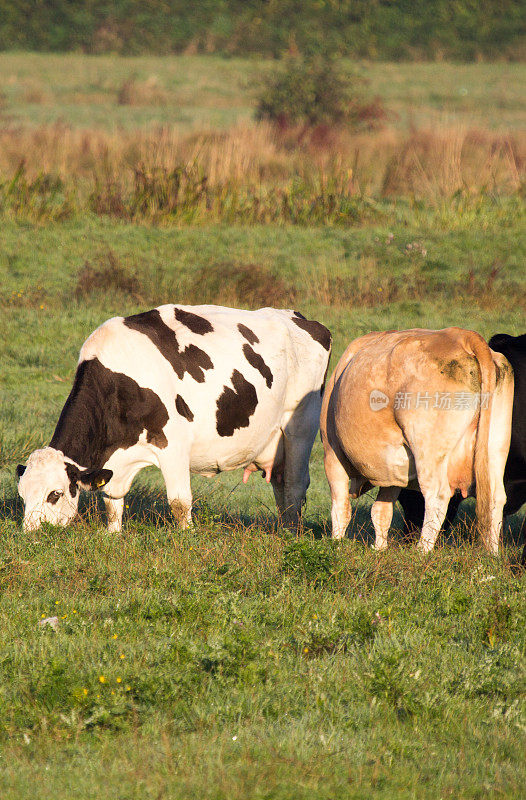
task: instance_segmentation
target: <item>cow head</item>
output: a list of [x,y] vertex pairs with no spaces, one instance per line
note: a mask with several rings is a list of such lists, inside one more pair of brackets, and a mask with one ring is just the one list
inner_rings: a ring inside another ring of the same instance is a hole
[[113,473],[109,469],[85,470],[70,462],[66,461],[62,452],[50,447],[34,451],[30,456],[26,466],[18,465],[17,474],[19,479],[18,490],[25,506],[23,527],[25,531],[35,530],[45,521],[58,525],[66,525],[77,515],[79,488],[94,489],[100,488],[109,481]]

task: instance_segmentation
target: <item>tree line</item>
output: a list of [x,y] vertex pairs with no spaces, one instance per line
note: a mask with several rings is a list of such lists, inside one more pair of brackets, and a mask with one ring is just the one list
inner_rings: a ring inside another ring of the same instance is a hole
[[443,58],[467,61],[481,59],[525,60],[526,52],[526,5],[523,0],[369,0],[198,0],[190,3],[185,0],[87,0],[3,0],[0,4],[0,48],[45,51],[78,51],[90,53],[155,54],[214,52],[230,55],[258,55],[278,57],[289,51],[310,55],[321,52],[359,58],[394,60],[439,60]]

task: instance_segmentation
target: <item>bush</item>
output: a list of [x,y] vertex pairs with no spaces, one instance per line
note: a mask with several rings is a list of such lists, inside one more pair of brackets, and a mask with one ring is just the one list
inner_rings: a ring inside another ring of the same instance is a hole
[[286,59],[275,72],[265,77],[257,102],[256,118],[261,119],[268,119],[283,127],[299,123],[308,125],[331,124],[348,121],[355,116],[357,78],[348,79],[331,58],[321,57],[307,59],[297,56],[293,56]]
[[380,98],[367,97],[364,92],[365,80],[355,74],[346,72],[329,56],[316,56],[309,58],[290,56],[273,72],[265,77],[257,99],[256,118],[269,120],[284,129],[294,125],[302,125],[305,129],[322,129],[332,125],[350,124],[372,128],[388,116]]

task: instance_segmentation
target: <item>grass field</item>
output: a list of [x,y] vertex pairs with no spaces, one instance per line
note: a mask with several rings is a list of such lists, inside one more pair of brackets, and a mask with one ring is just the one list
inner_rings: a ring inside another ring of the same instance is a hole
[[[120,58],[74,54],[50,55],[46,54],[0,53],[0,70],[4,99],[3,116],[19,124],[42,125],[59,121],[79,127],[128,128],[168,123],[184,130],[223,127],[251,119],[253,95],[259,75],[272,67],[272,61],[211,56],[192,56]],[[386,64],[370,62],[348,63],[350,72],[368,80],[371,96],[379,95],[396,115],[393,123],[404,128],[409,120],[418,126],[439,120],[504,130],[524,127],[526,123],[525,95],[526,89],[526,67],[523,63],[479,64]],[[129,79],[134,79],[146,90],[131,104],[119,104],[119,91]]]
[[[291,305],[326,324],[334,334],[333,367],[349,339],[373,329],[460,325],[483,333],[524,333],[526,308],[526,241],[522,193],[508,192],[371,199],[374,212],[361,213],[353,224],[212,224],[130,219],[78,209],[63,220],[5,211],[0,244],[0,793],[3,798],[194,798],[216,800],[338,798],[518,798],[526,795],[526,578],[517,565],[524,515],[507,520],[502,559],[488,558],[472,535],[472,505],[467,501],[467,516],[427,559],[401,538],[401,516],[396,515],[390,551],[372,553],[367,497],[356,509],[348,539],[336,546],[329,541],[329,497],[318,440],[313,451],[304,533],[297,537],[277,528],[271,490],[256,476],[244,487],[238,473],[193,481],[197,517],[191,532],[173,527],[158,470],[143,470],[130,492],[122,536],[105,533],[100,500],[83,498],[81,520],[66,530],[46,528],[35,534],[21,534],[14,468],[34,448],[48,441],[71,385],[80,344],[103,319],[165,302],[217,301],[242,306]],[[76,136],[82,126],[136,132],[162,121],[192,129],[234,125],[250,115],[245,84],[257,63],[215,59],[121,59],[1,54],[5,115],[26,144],[34,127],[65,118]],[[522,133],[524,66],[515,65],[375,65],[368,68],[373,88],[400,114],[392,125],[402,132],[412,104],[430,125],[436,110],[462,114],[462,124]],[[141,82],[156,74],[162,91],[179,92],[174,107],[117,105],[116,93],[131,73]],[[32,82],[44,94],[33,104],[24,93]],[[57,631],[38,621],[57,615]]]

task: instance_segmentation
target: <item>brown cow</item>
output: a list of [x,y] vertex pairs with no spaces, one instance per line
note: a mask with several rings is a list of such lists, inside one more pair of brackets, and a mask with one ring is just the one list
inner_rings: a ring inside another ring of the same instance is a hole
[[371,514],[376,536],[375,549],[385,549],[395,501],[402,487],[420,489],[425,499],[425,516],[419,546],[426,553],[433,548],[451,497],[458,489],[465,498],[476,487],[478,525],[486,547],[492,553],[498,553],[504,502],[503,472],[509,448],[513,397],[513,371],[503,355],[493,352],[478,333],[457,328],[436,331],[421,329],[370,333],[353,341],[345,351],[328,383],[322,404],[321,427],[326,472],[332,495],[332,535],[336,540],[343,537],[350,519],[349,483],[351,479],[351,497],[357,497],[372,486],[380,487]]

